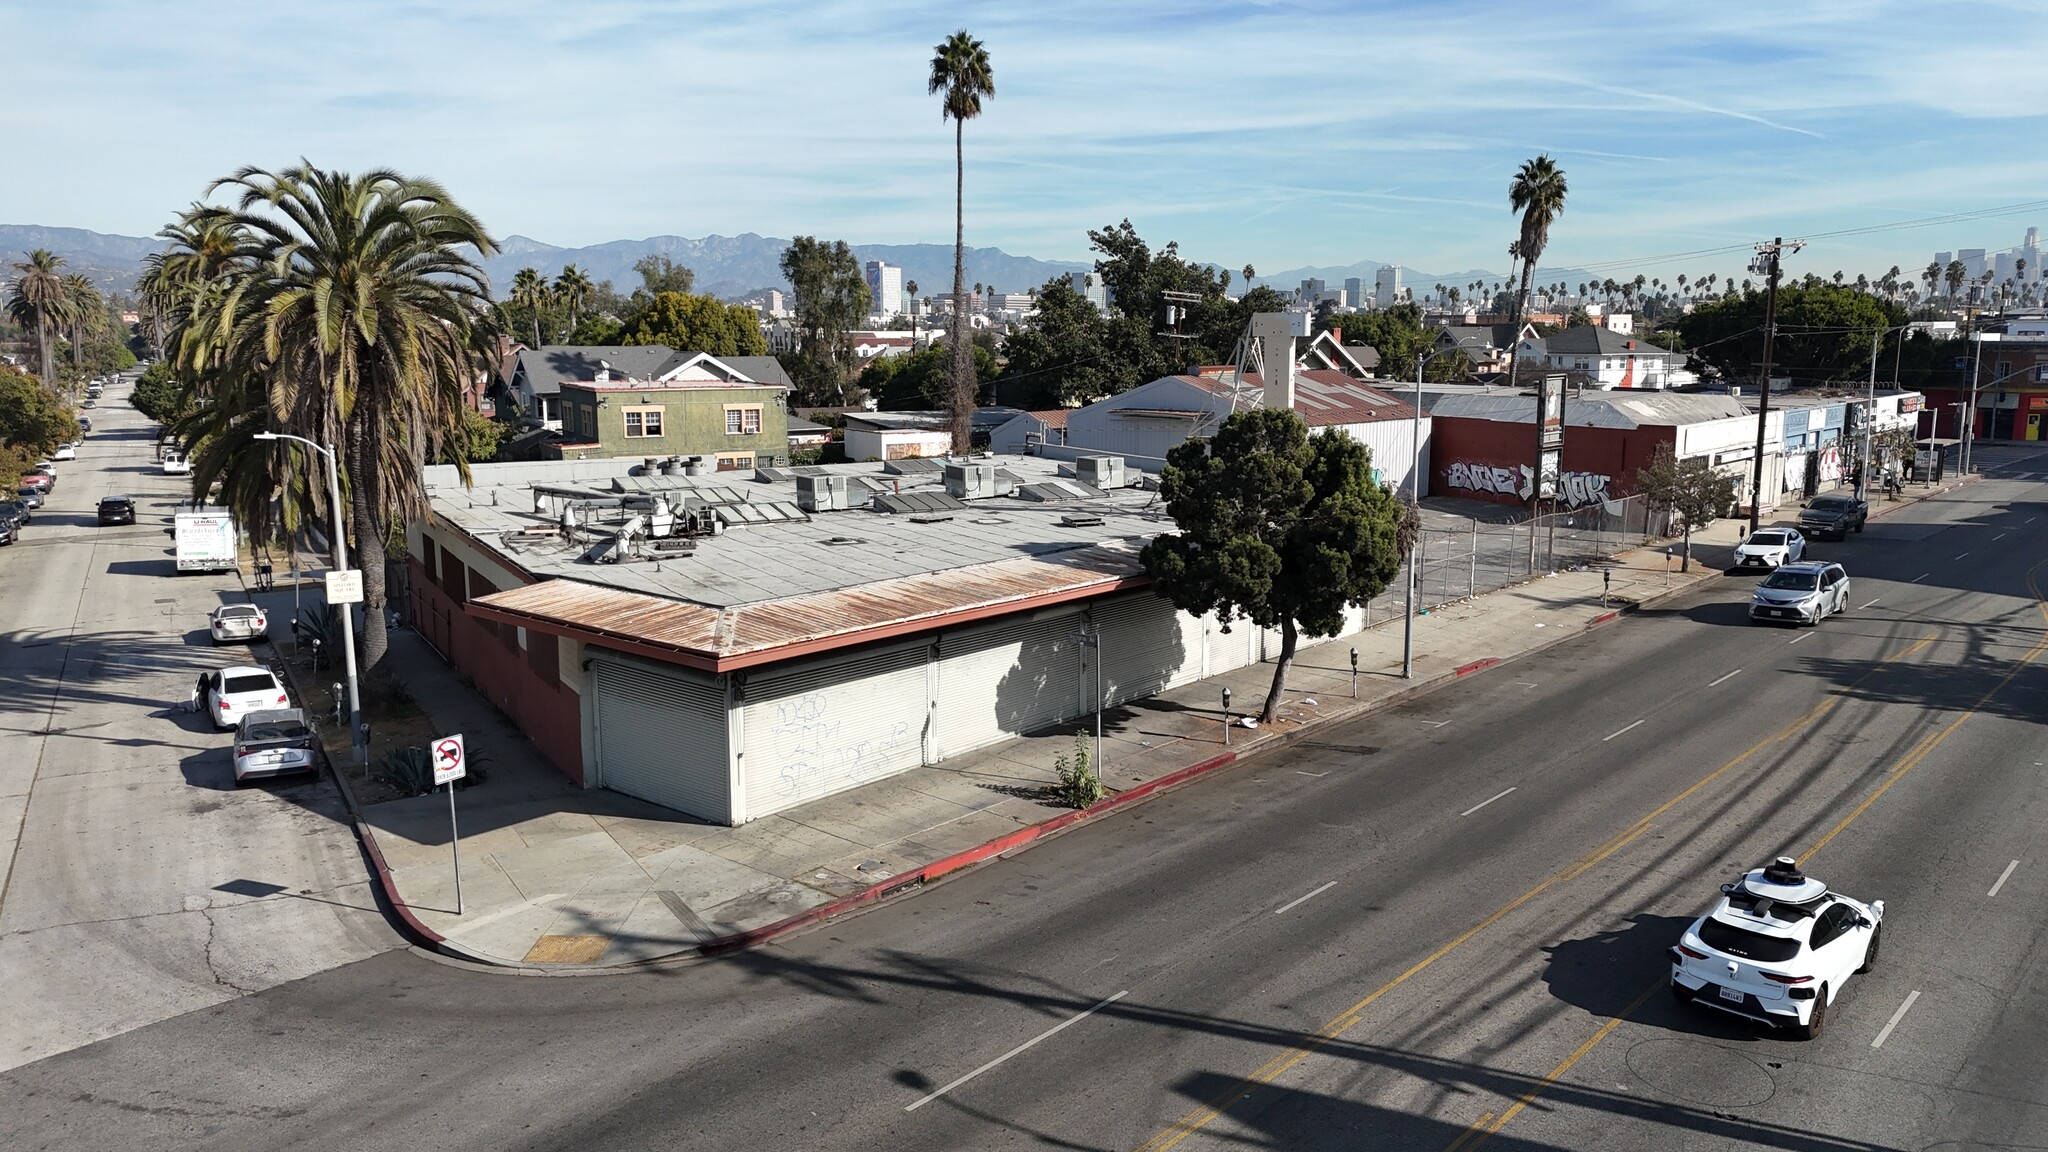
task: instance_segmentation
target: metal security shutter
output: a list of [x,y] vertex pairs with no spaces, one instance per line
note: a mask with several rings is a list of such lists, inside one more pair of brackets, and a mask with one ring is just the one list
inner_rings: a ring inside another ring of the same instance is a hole
[[590,653],[595,684],[597,757],[600,783],[608,788],[718,823],[732,822],[727,716],[722,686],[716,680],[691,676],[682,670],[669,674],[592,649]]
[[1201,632],[1183,627],[1184,616],[1168,601],[1149,592],[1094,603],[1090,610],[1101,638],[1103,693],[1110,704],[1151,696],[1169,687],[1200,677],[1203,658]]
[[929,644],[921,642],[848,659],[806,662],[790,669],[752,675],[746,682],[741,778],[748,821],[920,766],[929,712],[928,681]]
[[1241,617],[1233,622],[1229,633],[1224,633],[1220,625],[1213,616],[1203,619],[1205,654],[1204,676],[1211,676],[1260,662],[1259,646],[1262,630]]
[[1078,611],[949,632],[940,636],[936,710],[938,755],[945,759],[1011,737],[1038,730],[1081,714],[1084,695],[1077,688],[1083,667],[1081,647],[1070,637],[1083,628],[1084,616]]

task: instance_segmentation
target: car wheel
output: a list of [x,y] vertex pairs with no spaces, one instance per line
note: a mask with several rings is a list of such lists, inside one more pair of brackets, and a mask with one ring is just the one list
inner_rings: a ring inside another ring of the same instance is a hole
[[1855,972],[1860,973],[1867,973],[1873,969],[1878,959],[1880,951],[1882,926],[1880,922],[1873,930],[1862,965]]
[[1809,1041],[1820,1038],[1823,1034],[1828,1001],[1828,988],[1824,983],[1817,992],[1813,1008],[1807,1023],[1794,1029],[1800,1039]]
[[1864,532],[1865,528],[1865,521],[1859,520],[1855,526],[1855,530],[1858,534]]

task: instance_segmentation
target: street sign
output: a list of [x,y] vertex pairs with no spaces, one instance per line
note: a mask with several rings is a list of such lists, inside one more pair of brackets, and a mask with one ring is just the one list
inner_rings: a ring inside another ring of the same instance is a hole
[[439,785],[463,778],[466,773],[464,742],[462,735],[435,738],[432,748],[434,784]]
[[330,605],[362,603],[364,599],[362,572],[357,569],[325,572],[326,599]]

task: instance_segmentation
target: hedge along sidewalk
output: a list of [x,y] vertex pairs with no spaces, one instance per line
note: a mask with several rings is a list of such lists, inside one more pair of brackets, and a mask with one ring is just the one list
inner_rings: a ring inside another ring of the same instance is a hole
[[[712,825],[616,793],[578,789],[566,781],[512,725],[409,630],[393,633],[392,664],[406,690],[442,734],[460,732],[489,777],[482,786],[458,792],[465,915],[454,916],[446,797],[435,795],[368,805],[360,827],[390,900],[432,945],[445,953],[534,972],[583,972],[722,951],[771,938],[1017,848],[1253,754],[1277,748],[1311,727],[1344,719],[1581,634],[1627,610],[1720,577],[1746,522],[1724,519],[1695,534],[1693,571],[1681,574],[1676,542],[1645,546],[1588,569],[1551,575],[1432,611],[1416,620],[1416,678],[1402,680],[1400,620],[1302,649],[1297,658],[1278,724],[1256,730],[1233,729],[1230,748],[1223,746],[1219,692],[1229,686],[1238,716],[1261,706],[1271,681],[1270,663],[1243,668],[1104,711],[1106,801],[1080,813],[1039,798],[1079,731],[1092,731],[1092,713],[1057,731],[1013,740],[794,808],[737,828]],[[1351,698],[1349,648],[1359,649],[1358,698]],[[1790,523],[1799,509],[1788,505],[1771,518]],[[1910,500],[1872,510],[1876,516],[1905,506]]]

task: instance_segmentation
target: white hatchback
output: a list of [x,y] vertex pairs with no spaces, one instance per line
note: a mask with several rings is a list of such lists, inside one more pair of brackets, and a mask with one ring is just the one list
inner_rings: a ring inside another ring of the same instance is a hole
[[231,666],[202,674],[194,688],[190,706],[205,712],[217,729],[234,729],[244,716],[254,712],[290,708],[288,693],[269,669],[255,666]]
[[1670,951],[1672,993],[1679,999],[1788,1029],[1805,1040],[1821,1036],[1828,1008],[1852,975],[1869,971],[1878,959],[1884,901],[1863,902],[1830,891],[1823,882],[1805,876],[1790,857],[1780,857],[1769,866],[1748,872],[1738,882],[1721,886],[1723,895],[1711,911],[1694,922]]
[[1757,567],[1774,568],[1801,560],[1805,554],[1807,541],[1804,536],[1794,528],[1768,528],[1758,530],[1734,549],[1736,567]]

